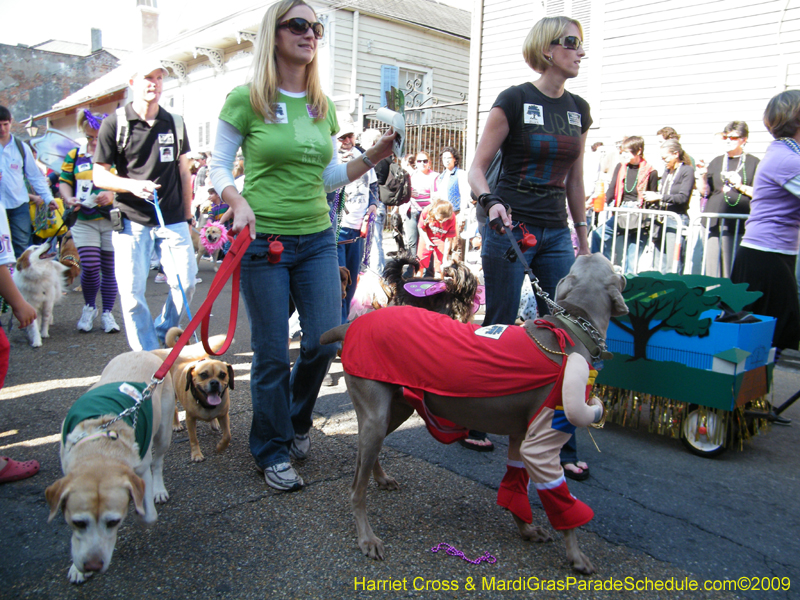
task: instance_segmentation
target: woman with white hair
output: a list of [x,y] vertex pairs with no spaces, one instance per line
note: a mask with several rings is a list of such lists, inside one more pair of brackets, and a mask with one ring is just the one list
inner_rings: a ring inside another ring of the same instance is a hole
[[[211,168],[212,183],[233,211],[233,232],[239,232],[248,227],[252,242],[242,262],[241,289],[251,328],[252,363],[251,384],[253,412],[249,447],[259,470],[263,471],[268,486],[289,492],[303,487],[303,481],[290,462],[290,457],[302,462],[309,454],[313,408],[323,379],[338,349],[318,344],[321,333],[341,323],[341,290],[336,247],[325,194],[362,176],[391,151],[394,132],[390,132],[358,159],[339,165],[334,145],[339,127],[333,102],[322,92],[318,71],[317,49],[325,31],[312,8],[301,0],[284,0],[268,7],[256,38],[252,81],[231,91],[221,111]],[[288,312],[290,296],[298,309],[304,333],[299,357],[291,368],[288,347]],[[230,171],[239,146],[245,158],[245,178],[242,192],[237,191]],[[276,241],[282,245],[282,252],[276,252]]]

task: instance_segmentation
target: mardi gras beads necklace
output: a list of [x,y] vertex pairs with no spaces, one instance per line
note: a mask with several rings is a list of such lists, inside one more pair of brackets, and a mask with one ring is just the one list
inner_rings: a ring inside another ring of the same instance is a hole
[[[745,164],[746,154],[744,151],[740,156],[740,163],[734,172],[739,172],[741,169],[742,175],[742,185],[747,185]],[[729,206],[733,207],[737,206],[741,199],[743,193],[739,192],[736,201],[732,203],[725,188],[730,186],[724,185],[723,188],[723,195],[726,202]],[[725,154],[724,159],[723,172],[728,173],[729,171],[729,161],[731,157],[727,154]]]

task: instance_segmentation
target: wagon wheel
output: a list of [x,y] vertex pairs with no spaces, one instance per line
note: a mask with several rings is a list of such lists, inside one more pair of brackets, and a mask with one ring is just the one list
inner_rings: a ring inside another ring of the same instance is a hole
[[732,439],[732,427],[729,419],[721,419],[717,412],[701,406],[693,405],[682,424],[682,441],[689,451],[701,457],[710,458],[718,456],[724,452],[731,443]]

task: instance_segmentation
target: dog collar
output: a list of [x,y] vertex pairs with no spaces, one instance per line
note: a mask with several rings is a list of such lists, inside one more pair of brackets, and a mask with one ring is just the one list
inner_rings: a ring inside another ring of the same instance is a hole
[[584,345],[594,360],[609,360],[613,358],[613,354],[606,349],[605,342],[602,338],[598,341],[586,330],[578,323],[564,313],[552,316],[561,326],[569,331],[577,337]]
[[96,432],[92,434],[84,432],[78,436],[72,446],[73,449],[83,442],[99,439],[104,437],[115,442],[119,437],[117,431],[111,430],[106,431]]

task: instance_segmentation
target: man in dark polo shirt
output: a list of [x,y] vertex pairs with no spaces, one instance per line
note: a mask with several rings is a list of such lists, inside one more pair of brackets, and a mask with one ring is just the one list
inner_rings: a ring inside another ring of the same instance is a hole
[[[124,107],[126,135],[118,135],[119,110],[104,120],[100,129],[94,165],[94,182],[99,187],[116,192],[114,204],[122,213],[122,230],[113,233],[116,275],[126,333],[131,349],[149,351],[160,347],[169,328],[178,325],[185,307],[178,283],[179,277],[189,303],[194,293],[197,268],[188,223],[191,218],[191,178],[189,153],[190,149],[185,127],[177,127],[173,115],[159,106],[163,80],[168,73],[157,60],[150,58],[135,67],[130,80],[132,102]],[[161,239],[162,264],[171,289],[160,315],[153,321],[145,295],[154,238]],[[166,227],[159,226],[153,201],[155,190]],[[111,172],[111,166],[116,166],[117,175]],[[178,139],[179,128],[183,139]]]

